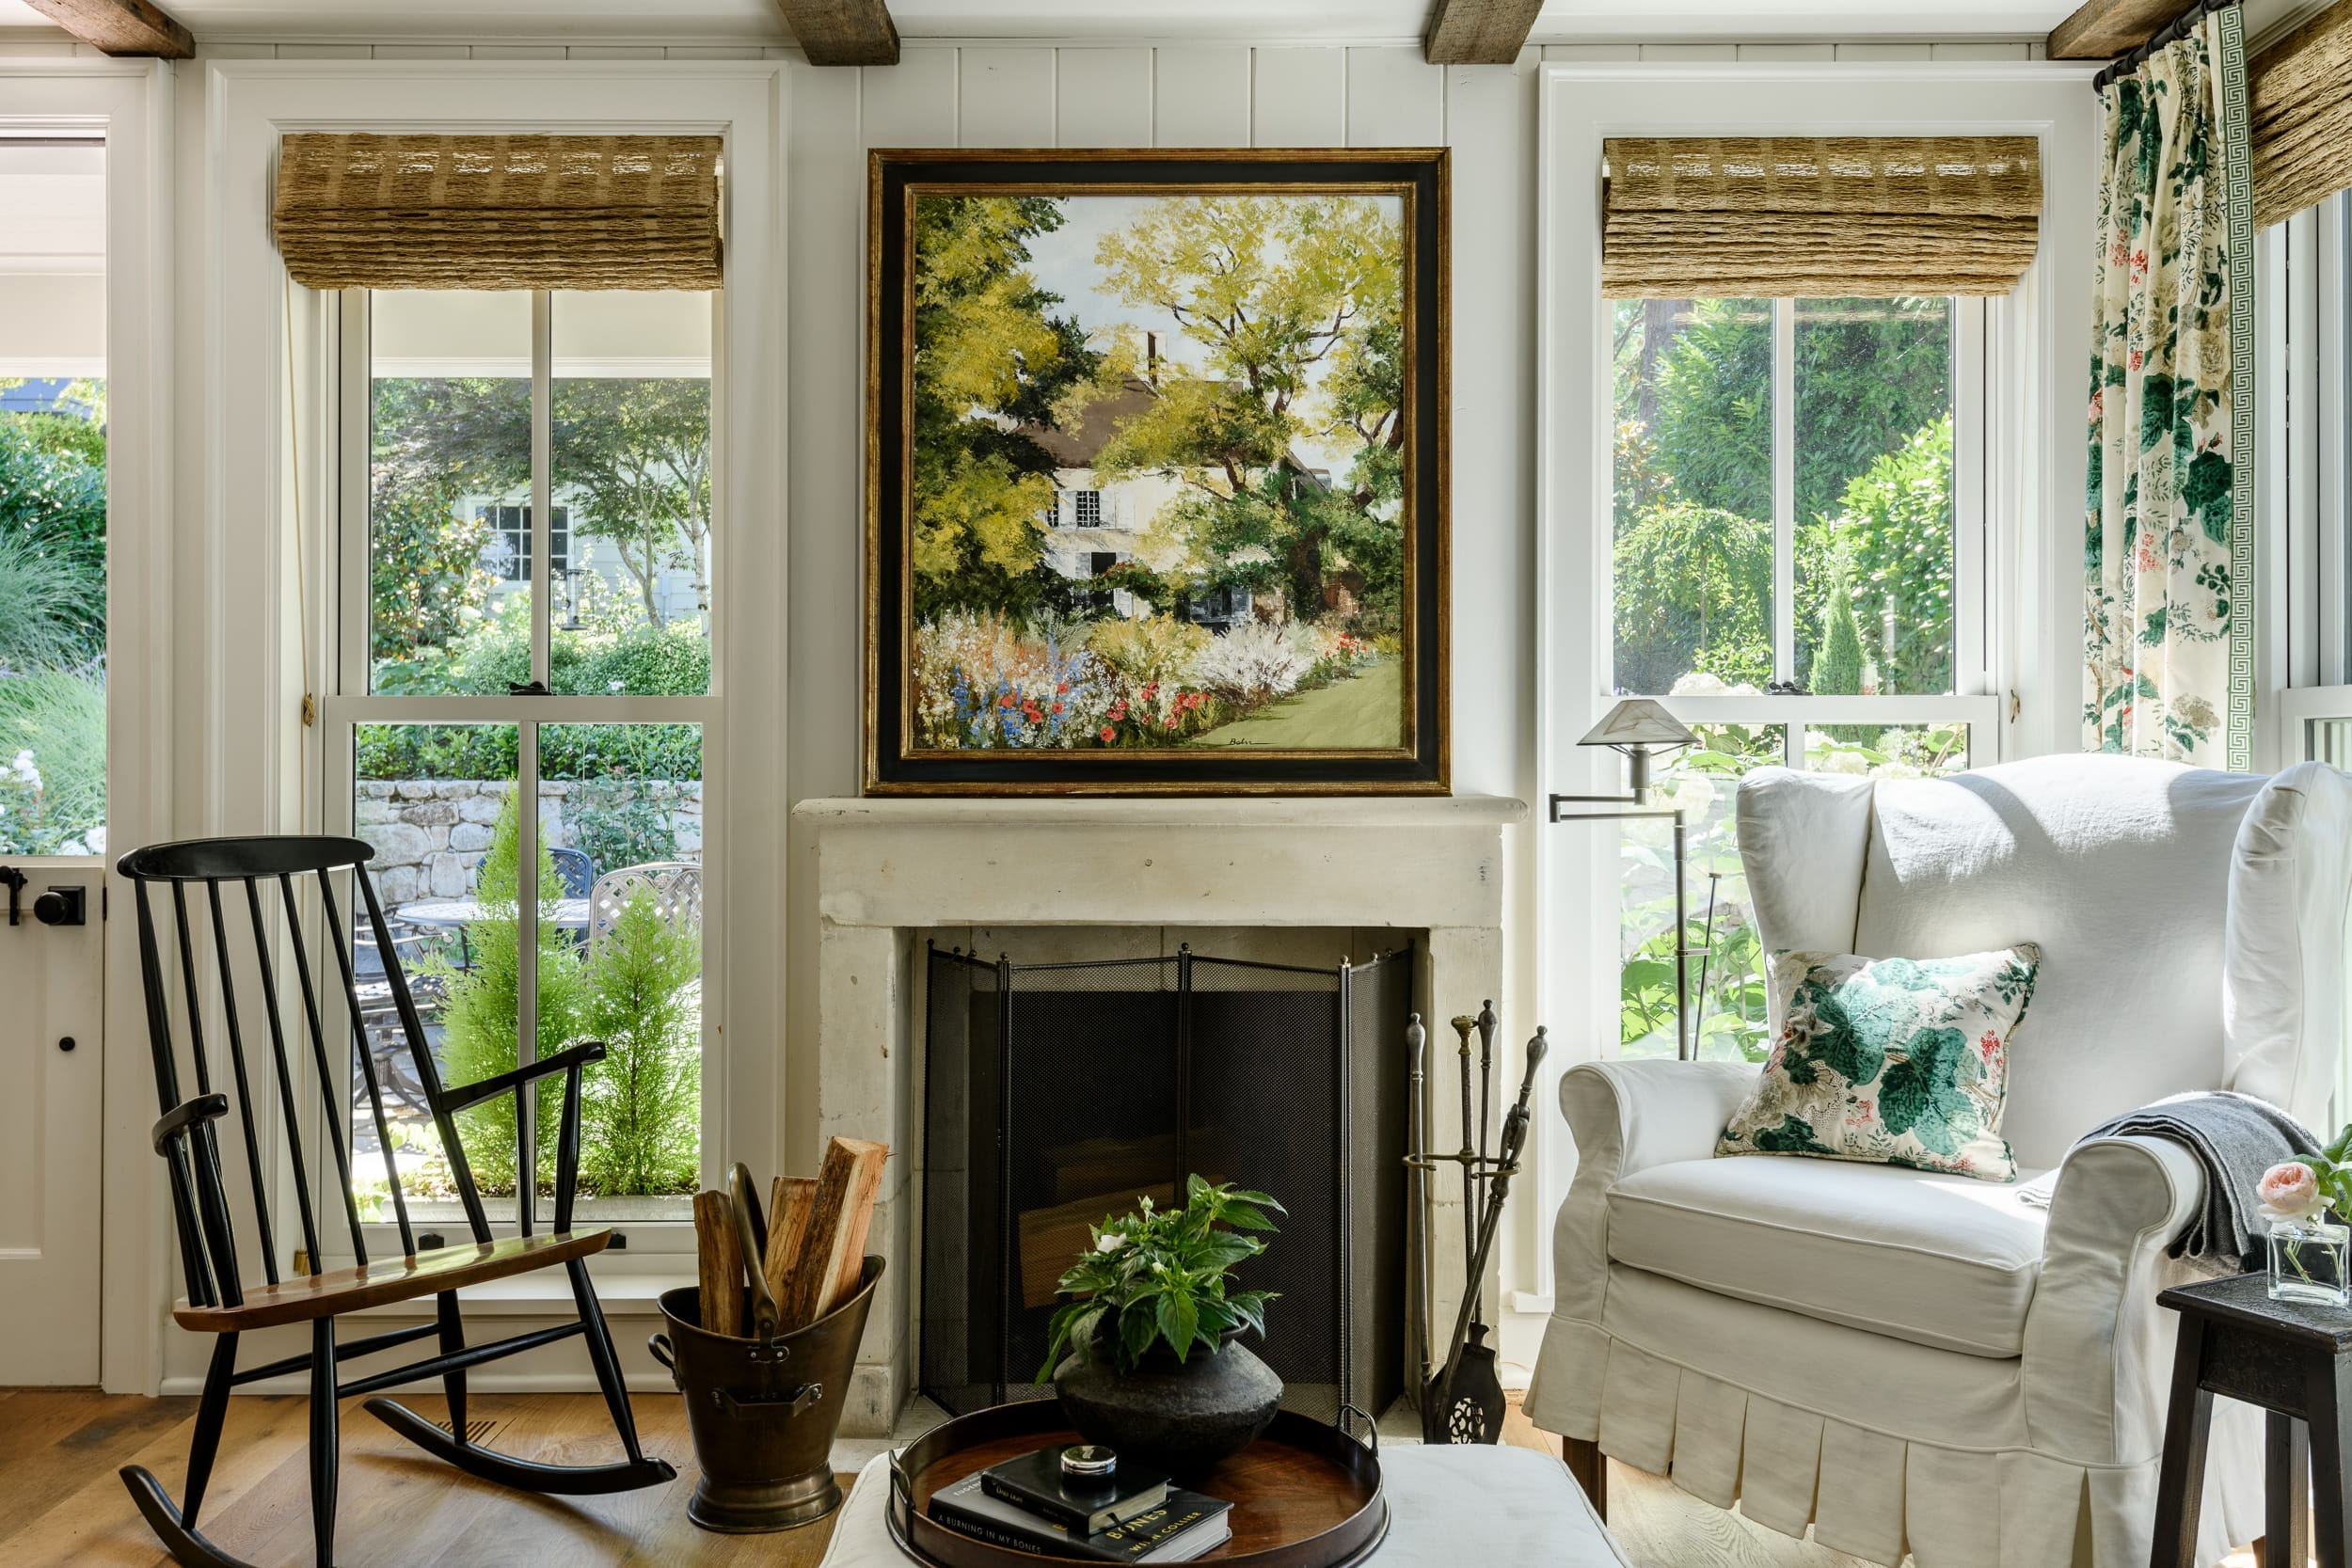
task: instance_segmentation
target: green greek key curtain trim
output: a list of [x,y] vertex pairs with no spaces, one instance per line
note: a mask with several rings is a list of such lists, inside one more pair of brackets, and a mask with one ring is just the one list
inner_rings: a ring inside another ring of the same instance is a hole
[[2242,15],[2230,6],[2103,92],[2104,135],[2091,365],[2086,547],[2086,748],[2244,769],[2253,767],[2254,398],[2254,236]]

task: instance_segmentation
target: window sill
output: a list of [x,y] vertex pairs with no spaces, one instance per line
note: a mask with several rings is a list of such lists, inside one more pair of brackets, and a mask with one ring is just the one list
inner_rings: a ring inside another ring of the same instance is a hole
[[[468,1318],[569,1316],[575,1307],[567,1278],[559,1271],[548,1269],[491,1281],[459,1290],[458,1299]],[[691,1264],[682,1270],[591,1270],[597,1297],[609,1318],[659,1317],[659,1295],[670,1289],[697,1285],[697,1275]],[[419,1318],[431,1314],[431,1296],[363,1309],[346,1316],[372,1319]]]

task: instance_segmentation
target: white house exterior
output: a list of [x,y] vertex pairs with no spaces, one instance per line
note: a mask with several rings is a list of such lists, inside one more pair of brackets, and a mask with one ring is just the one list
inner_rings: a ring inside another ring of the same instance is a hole
[[[618,547],[612,540],[580,535],[571,527],[572,507],[559,499],[551,510],[552,600],[560,615],[580,609],[583,594],[593,594],[600,601],[643,604],[638,581],[621,563]],[[525,590],[532,578],[530,507],[526,499],[469,497],[459,502],[459,515],[483,522],[488,530],[481,564],[492,577],[493,602]],[[699,618],[695,579],[691,568],[666,563],[655,578],[654,595],[663,622]]]

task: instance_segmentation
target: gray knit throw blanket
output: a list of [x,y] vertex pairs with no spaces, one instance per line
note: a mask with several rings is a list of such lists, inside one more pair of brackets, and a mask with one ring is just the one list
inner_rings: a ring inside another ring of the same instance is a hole
[[[2322,1146],[2298,1121],[2265,1101],[2227,1090],[2179,1094],[2115,1117],[2086,1133],[2081,1142],[2124,1134],[2166,1138],[2186,1148],[2204,1168],[2204,1206],[2167,1245],[2168,1257],[2205,1259],[2250,1270],[2264,1267],[2266,1227],[2256,1188],[2263,1174],[2276,1164],[2318,1152]],[[2046,1193],[2035,1196],[2046,1205]]]

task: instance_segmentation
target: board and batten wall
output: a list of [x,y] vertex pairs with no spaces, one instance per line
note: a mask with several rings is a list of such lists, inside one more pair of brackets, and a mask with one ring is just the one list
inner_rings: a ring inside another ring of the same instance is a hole
[[[791,700],[787,795],[794,801],[858,791],[866,151],[871,148],[1041,148],[1452,147],[1452,497],[1453,776],[1455,792],[1533,799],[1534,709],[1534,50],[1520,67],[1433,67],[1413,47],[1082,46],[908,46],[897,68],[791,72],[787,129]],[[792,846],[787,1151],[816,1148],[816,941],[813,855],[799,840]],[[1513,847],[1508,995],[1495,999],[1513,1038],[1532,1033],[1532,857],[1525,843]],[[1502,1274],[1506,1288],[1528,1288],[1536,1237],[1549,1227],[1523,1207]],[[1477,1008],[1478,997],[1423,999],[1438,1016]]]

